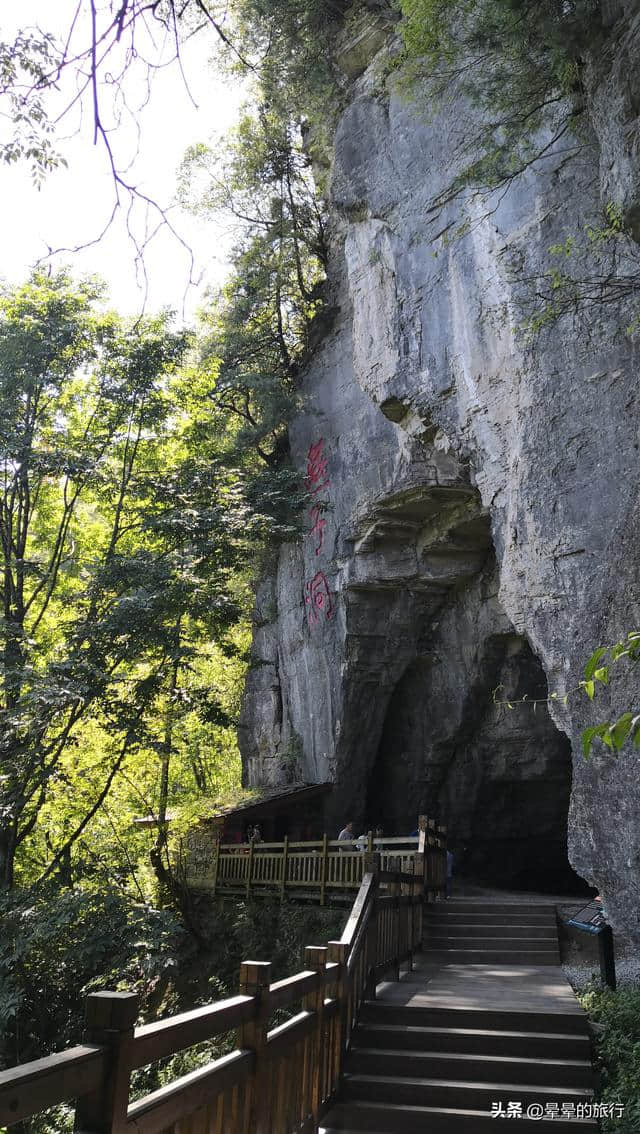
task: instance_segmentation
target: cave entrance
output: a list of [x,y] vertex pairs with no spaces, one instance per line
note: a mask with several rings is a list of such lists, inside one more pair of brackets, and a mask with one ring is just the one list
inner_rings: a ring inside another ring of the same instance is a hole
[[489,634],[482,643],[460,649],[460,635],[453,633],[454,609],[430,643],[428,655],[417,659],[405,672],[390,699],[377,753],[369,776],[366,806],[367,823],[382,826],[388,835],[412,832],[419,812],[446,823],[457,874],[486,885],[551,893],[586,893],[590,890],[569,864],[567,850],[567,823],[572,771],[570,741],[556,728],[546,706],[547,686],[544,670],[524,637],[511,633]]

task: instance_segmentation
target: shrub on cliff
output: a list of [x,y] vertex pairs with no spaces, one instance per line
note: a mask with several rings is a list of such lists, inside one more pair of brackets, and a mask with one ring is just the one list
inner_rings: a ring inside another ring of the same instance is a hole
[[509,182],[564,137],[566,147],[583,145],[575,135],[583,108],[581,74],[585,50],[593,48],[601,32],[600,6],[597,0],[571,0],[567,3],[547,0],[399,0],[402,17],[400,28],[404,49],[396,61],[405,67],[405,85],[426,78],[431,98],[456,91],[465,98],[469,109],[467,135],[461,142],[461,170],[441,202],[467,187],[494,188]]

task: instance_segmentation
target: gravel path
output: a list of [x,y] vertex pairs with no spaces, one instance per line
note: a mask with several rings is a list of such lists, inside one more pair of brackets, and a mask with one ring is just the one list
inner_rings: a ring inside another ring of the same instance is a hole
[[[599,982],[600,976],[598,962],[580,961],[573,961],[562,965],[565,975],[573,987],[578,991],[584,988],[594,976]],[[617,986],[640,984],[640,956],[636,953],[628,952],[615,957],[615,962]]]

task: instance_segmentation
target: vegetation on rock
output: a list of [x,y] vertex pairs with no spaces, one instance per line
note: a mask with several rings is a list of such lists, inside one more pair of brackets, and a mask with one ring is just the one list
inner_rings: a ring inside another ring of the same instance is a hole
[[404,49],[397,62],[407,67],[404,83],[426,78],[430,97],[462,99],[466,106],[457,157],[460,170],[438,203],[451,199],[467,188],[492,189],[507,185],[527,167],[545,156],[560,139],[566,137],[568,146],[581,146],[576,130],[584,108],[580,74],[585,50],[594,48],[600,31],[600,6],[596,0],[576,0],[562,5],[553,0],[538,3],[533,0],[453,0],[401,0],[402,19],[400,28]]
[[625,1115],[621,1118],[602,1118],[601,1123],[604,1134],[636,1134],[640,1126],[640,985],[621,986],[615,991],[594,983],[578,996],[584,1008],[596,1026],[596,1048],[602,1076],[600,1097],[604,1102],[623,1103]]

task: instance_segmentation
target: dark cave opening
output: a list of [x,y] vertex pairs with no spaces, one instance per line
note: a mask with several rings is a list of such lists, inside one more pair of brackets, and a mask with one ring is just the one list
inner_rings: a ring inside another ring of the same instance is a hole
[[368,780],[366,807],[367,824],[383,826],[386,834],[403,834],[415,829],[416,815],[422,812],[447,825],[449,846],[453,849],[458,877],[497,887],[560,894],[586,894],[592,891],[569,864],[567,849],[567,821],[572,771],[570,741],[555,725],[546,707],[547,685],[543,668],[524,637],[511,633],[492,634],[461,651],[459,636],[446,641],[447,624],[428,650],[407,669],[390,698],[379,746]]

